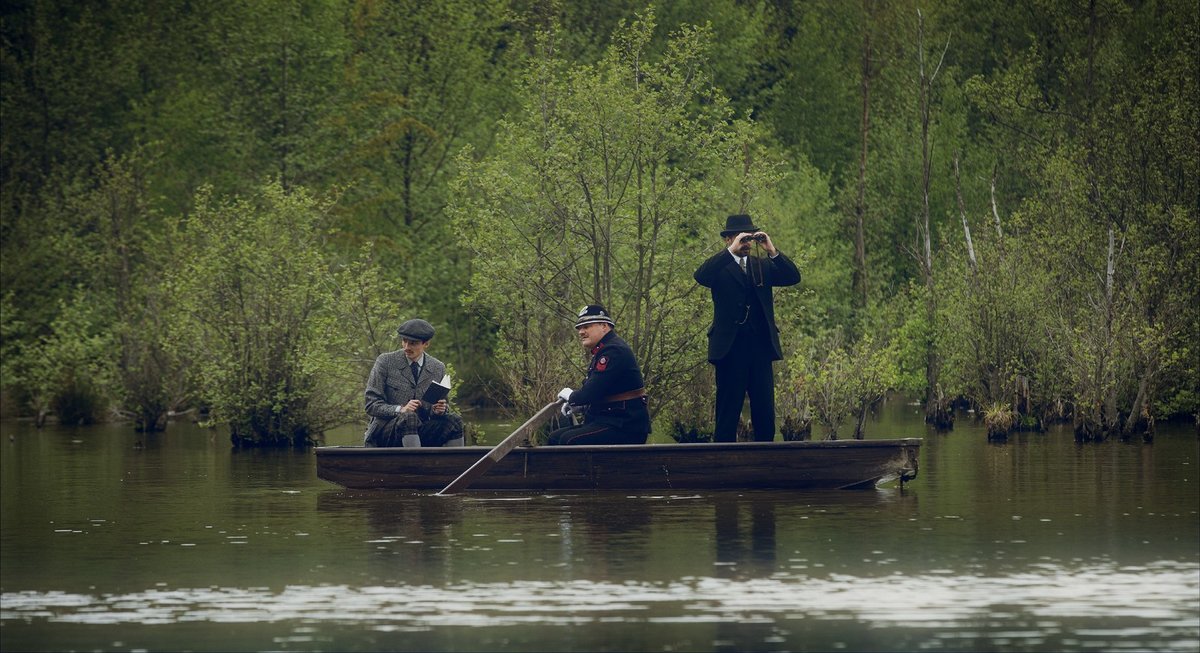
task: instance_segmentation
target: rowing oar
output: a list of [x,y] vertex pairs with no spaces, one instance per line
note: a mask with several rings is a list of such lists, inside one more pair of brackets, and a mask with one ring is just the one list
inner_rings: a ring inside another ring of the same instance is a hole
[[559,399],[545,406],[464,472],[440,491],[437,495],[447,495],[455,493],[464,489],[477,478],[485,473],[512,450],[527,440],[531,433],[557,411],[563,400]]

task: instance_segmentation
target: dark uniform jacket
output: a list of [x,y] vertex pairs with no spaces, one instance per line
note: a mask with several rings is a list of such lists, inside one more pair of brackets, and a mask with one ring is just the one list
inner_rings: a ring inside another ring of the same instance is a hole
[[780,360],[782,356],[778,327],[775,322],[772,287],[796,285],[802,279],[799,270],[787,256],[781,253],[774,258],[749,258],[750,274],[743,273],[737,262],[727,249],[723,249],[703,263],[694,274],[695,280],[701,285],[710,289],[713,301],[714,315],[709,331],[708,361],[716,363],[727,355],[740,329],[749,323],[752,327],[766,331],[757,335],[768,339],[774,356],[771,360]]
[[575,405],[586,405],[585,423],[605,423],[621,430],[637,433],[651,433],[651,426],[645,396],[613,400],[624,394],[644,389],[644,382],[633,352],[629,345],[613,331],[609,331],[592,350],[592,357],[584,384],[570,395],[570,404]]
[[[446,372],[445,364],[426,353],[419,380],[414,382],[409,360],[402,349],[382,354],[376,360],[369,376],[365,391],[365,411],[372,418],[365,434],[366,440],[376,430],[381,428],[386,421],[396,417],[396,409],[411,400],[421,398],[432,383],[441,380]],[[424,403],[419,413],[423,420],[429,416],[429,405]]]

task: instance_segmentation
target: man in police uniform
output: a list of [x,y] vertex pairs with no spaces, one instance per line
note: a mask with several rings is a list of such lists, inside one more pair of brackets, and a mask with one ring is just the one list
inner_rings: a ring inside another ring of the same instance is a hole
[[614,331],[614,322],[602,305],[588,305],[579,312],[575,327],[582,346],[592,357],[584,384],[577,390],[563,388],[557,396],[565,402],[562,409],[564,415],[581,412],[585,418],[583,424],[559,429],[550,434],[548,445],[644,444],[651,430],[643,379],[632,349]]
[[430,404],[421,400],[431,384],[442,379],[446,373],[445,363],[425,353],[434,334],[434,326],[422,319],[410,319],[396,330],[403,343],[402,349],[380,355],[375,362],[365,389],[365,409],[371,420],[364,437],[364,446],[397,447],[463,446],[464,432],[461,417],[449,411],[446,398]]

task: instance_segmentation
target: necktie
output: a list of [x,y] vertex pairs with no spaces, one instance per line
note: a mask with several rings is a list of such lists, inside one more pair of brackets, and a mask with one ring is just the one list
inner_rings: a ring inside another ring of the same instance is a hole
[[414,383],[417,383],[419,381],[420,367],[418,362],[414,361],[411,363],[411,367],[413,378]]
[[747,261],[746,257],[739,257],[739,263],[742,273],[746,275],[747,269]]

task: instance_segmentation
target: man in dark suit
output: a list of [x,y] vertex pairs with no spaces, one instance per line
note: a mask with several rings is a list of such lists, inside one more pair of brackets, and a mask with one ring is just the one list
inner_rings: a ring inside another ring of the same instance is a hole
[[[767,234],[754,226],[749,215],[728,215],[725,229],[721,233],[727,247],[700,265],[693,276],[699,284],[710,289],[713,301],[714,315],[708,334],[708,359],[715,367],[716,389],[714,441],[734,442],[741,411],[748,394],[751,406],[751,420],[755,441],[772,441],[775,434],[775,411],[773,361],[782,359],[782,351],[774,314],[773,287],[796,285],[802,278],[795,264],[777,249]],[[751,249],[757,242],[768,257],[751,257]]]
[[425,353],[435,332],[432,324],[422,319],[412,319],[403,323],[397,330],[403,344],[403,349],[379,355],[374,364],[365,389],[365,409],[371,420],[364,437],[364,445],[390,447],[462,446],[464,442],[464,431],[461,417],[449,411],[446,398],[431,404],[421,399],[432,384],[446,376],[445,363]]

